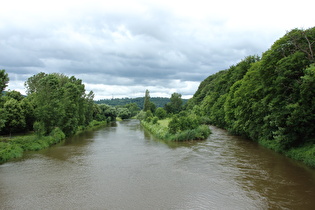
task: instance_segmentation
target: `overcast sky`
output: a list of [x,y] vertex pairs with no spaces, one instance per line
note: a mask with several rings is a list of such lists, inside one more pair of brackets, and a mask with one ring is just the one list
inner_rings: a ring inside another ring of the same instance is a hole
[[5,69],[10,78],[8,89],[15,90],[25,93],[24,82],[30,77],[40,72],[51,73],[56,72],[82,79],[88,91],[93,90],[96,100],[104,98],[139,97],[144,96],[145,90],[149,90],[151,96],[168,97],[174,92],[181,93],[184,98],[189,98],[195,93],[201,81],[211,74],[230,67],[249,55],[259,55],[270,48],[273,43],[288,31],[294,28],[309,28],[315,26],[314,12],[315,4],[313,0],[286,1],[268,0],[261,1],[249,0],[195,0],[191,1],[153,0],[77,0],[73,1],[65,0],[44,1],[34,0],[13,0],[5,1],[1,0],[0,13],[0,69]]

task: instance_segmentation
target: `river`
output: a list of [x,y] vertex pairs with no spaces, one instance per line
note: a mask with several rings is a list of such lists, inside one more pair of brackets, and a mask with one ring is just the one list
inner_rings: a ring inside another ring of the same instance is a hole
[[301,164],[262,147],[251,141],[230,135],[226,131],[215,127],[211,127],[213,134],[205,141],[166,144],[151,137],[149,133],[143,130],[136,119],[120,122],[93,132],[87,132],[68,139],[64,142],[47,149],[36,152],[28,152],[23,158],[5,163],[0,166],[0,209],[121,209],[304,209],[315,209],[315,170],[306,167]]

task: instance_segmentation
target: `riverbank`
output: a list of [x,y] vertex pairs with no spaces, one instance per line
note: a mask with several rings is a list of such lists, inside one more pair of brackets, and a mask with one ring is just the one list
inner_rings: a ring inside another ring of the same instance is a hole
[[165,119],[163,120],[159,120],[156,122],[153,121],[149,122],[143,120],[141,121],[141,125],[147,130],[155,137],[162,140],[169,141],[182,141],[199,140],[203,140],[207,139],[211,132],[210,128],[206,125],[201,125],[196,128],[197,129],[186,130],[173,134],[169,132],[168,126],[170,119]]
[[[15,158],[19,158],[22,157],[25,151],[35,151],[44,149],[49,147],[60,142],[66,138],[65,134],[58,128],[55,128],[50,135],[46,136],[39,136],[33,133],[26,135],[17,136],[13,137],[4,137],[0,138],[0,163],[3,163]],[[75,135],[84,132],[88,130],[93,130],[98,128],[107,124],[107,121],[93,121],[86,127],[82,127],[77,131]]]
[[305,144],[298,147],[294,147],[286,150],[281,149],[281,148],[277,142],[269,140],[270,141],[267,140],[263,141],[259,141],[260,144],[265,147],[275,151],[284,155],[292,159],[302,162],[306,165],[310,167],[315,168],[315,144],[309,143],[310,144]]

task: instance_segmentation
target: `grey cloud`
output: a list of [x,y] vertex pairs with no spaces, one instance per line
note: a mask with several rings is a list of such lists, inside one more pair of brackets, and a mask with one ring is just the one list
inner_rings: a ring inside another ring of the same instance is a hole
[[[190,22],[186,19],[177,17],[167,10],[158,8],[151,8],[146,11],[138,14],[132,12],[125,14],[116,11],[104,13],[100,10],[92,13],[86,12],[75,18],[62,20],[41,22],[37,24],[38,28],[33,27],[29,29],[16,26],[5,28],[0,36],[2,49],[0,53],[0,68],[5,68],[11,73],[29,75],[42,71],[50,73],[57,72],[73,75],[90,84],[123,85],[133,87],[138,84],[143,88],[154,85],[164,87],[170,91],[175,89],[171,85],[173,80],[179,80],[185,85],[185,81],[199,82],[211,74],[219,70],[225,69],[246,56],[252,54],[259,54],[265,50],[263,44],[255,44],[256,37],[252,37],[250,31],[246,34],[241,34],[237,32],[223,30],[224,19],[218,21],[210,20],[203,22]],[[188,95],[192,95],[195,90],[182,90]]]

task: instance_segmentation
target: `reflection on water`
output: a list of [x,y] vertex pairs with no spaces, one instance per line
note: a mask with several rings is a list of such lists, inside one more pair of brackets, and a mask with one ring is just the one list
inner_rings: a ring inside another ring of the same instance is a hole
[[115,125],[103,128],[97,131],[84,133],[78,136],[67,139],[64,143],[42,151],[29,153],[22,159],[0,165],[0,209],[312,209],[315,205],[313,197],[315,190],[315,174],[314,170],[302,166],[294,161],[261,147],[255,143],[241,138],[229,135],[226,131],[212,127],[213,134],[205,141],[177,143],[166,143],[155,139],[148,133],[141,128],[137,120],[119,122]]

